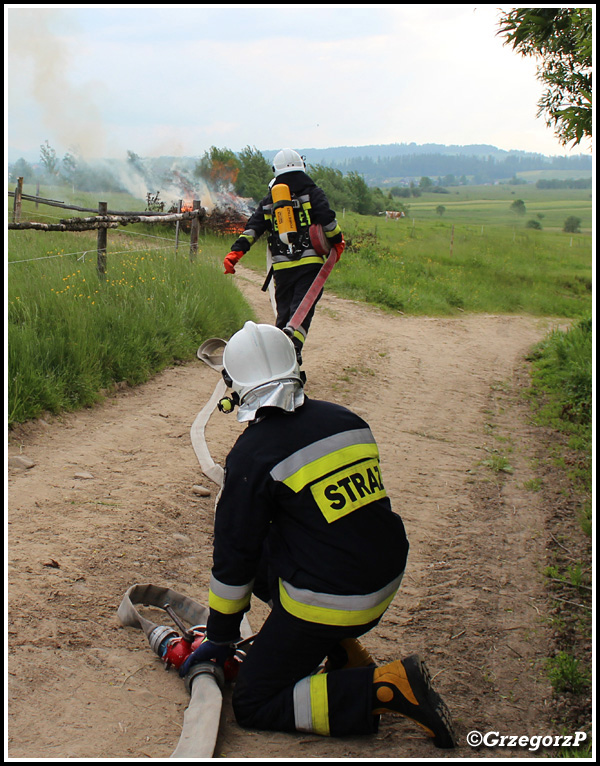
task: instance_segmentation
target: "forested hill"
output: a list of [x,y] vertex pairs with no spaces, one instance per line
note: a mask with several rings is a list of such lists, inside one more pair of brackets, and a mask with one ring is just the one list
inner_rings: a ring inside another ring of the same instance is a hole
[[[578,174],[589,171],[592,175],[592,159],[590,155],[581,154],[576,156],[548,156],[520,151],[506,151],[490,145],[478,144],[461,146],[451,145],[409,143],[405,144],[373,145],[354,147],[335,147],[323,149],[298,149],[310,166],[321,165],[338,169],[343,173],[356,172],[362,175],[369,185],[382,184],[426,176],[440,178],[453,176],[458,180],[464,176],[476,183],[485,183],[509,179],[520,173],[531,171],[570,171]],[[262,150],[262,154],[270,161],[277,150]]]

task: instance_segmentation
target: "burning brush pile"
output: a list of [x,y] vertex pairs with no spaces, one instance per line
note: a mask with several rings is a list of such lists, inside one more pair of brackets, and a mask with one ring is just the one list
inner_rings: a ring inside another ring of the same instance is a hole
[[[244,231],[248,216],[241,211],[238,207],[232,205],[227,207],[213,206],[209,212],[202,206],[204,213],[200,220],[201,227],[211,233],[220,234],[230,236],[238,236]],[[193,211],[193,201],[183,201],[181,205],[181,212]],[[189,232],[191,225],[189,221],[182,221],[180,225],[183,231]],[[174,213],[179,212],[179,204],[173,203],[167,212]]]
[[[239,197],[233,191],[218,191],[212,190],[205,185],[201,190],[181,172],[176,170],[172,174],[169,190],[169,194],[179,193],[179,201],[171,203],[168,213],[192,211],[193,207],[193,201],[198,199],[205,214],[201,219],[201,227],[211,233],[219,234],[236,237],[244,231],[248,217],[252,214],[252,209],[249,205],[251,200]],[[181,223],[183,231],[189,231],[190,223],[186,221]]]

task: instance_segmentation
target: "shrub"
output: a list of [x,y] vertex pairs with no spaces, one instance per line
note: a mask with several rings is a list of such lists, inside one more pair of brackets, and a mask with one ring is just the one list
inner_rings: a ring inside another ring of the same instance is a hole
[[563,231],[569,233],[576,233],[580,232],[581,220],[579,217],[573,216],[569,216],[564,223]]

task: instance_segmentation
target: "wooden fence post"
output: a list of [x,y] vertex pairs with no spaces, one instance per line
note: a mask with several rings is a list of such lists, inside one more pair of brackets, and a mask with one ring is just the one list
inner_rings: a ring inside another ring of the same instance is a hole
[[38,210],[39,208],[40,185],[39,181],[38,180],[36,187],[36,194],[35,209]]
[[[199,215],[197,215],[192,218],[191,224],[190,243],[190,259],[194,260],[197,254],[198,247],[199,227]],[[200,200],[193,200],[193,211],[200,211]]]
[[[176,253],[178,252],[179,240],[180,223],[179,219],[176,223],[175,238],[175,249]],[[177,213],[181,213],[182,205],[182,200],[179,200],[177,206]]]
[[15,194],[13,208],[13,223],[21,221],[20,220],[21,215],[22,199],[23,177],[19,177],[17,181],[17,185],[15,189]]
[[453,254],[454,236],[454,225],[452,225],[451,235],[450,250],[450,256],[454,255]]
[[[97,242],[97,270],[99,278],[105,278],[107,259],[106,255],[107,239],[107,228],[103,227],[98,229]],[[98,215],[107,215],[108,205],[106,202],[98,202]]]

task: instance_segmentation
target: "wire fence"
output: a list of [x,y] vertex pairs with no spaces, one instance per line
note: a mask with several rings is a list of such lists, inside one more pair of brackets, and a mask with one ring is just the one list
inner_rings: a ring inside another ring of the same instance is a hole
[[[206,210],[202,208],[199,200],[194,200],[192,210],[174,213],[161,213],[153,211],[134,212],[109,210],[106,202],[99,202],[97,210],[68,204],[58,201],[22,193],[23,178],[19,178],[14,192],[9,192],[9,196],[14,197],[13,220],[7,227],[13,230],[63,231],[86,231],[97,230],[97,269],[99,276],[104,277],[106,272],[107,246],[107,228],[120,233],[148,238],[171,243],[167,246],[153,249],[178,249],[179,241],[179,228],[182,221],[190,221],[190,259],[194,258],[198,251],[198,244],[200,221],[206,218]],[[35,201],[36,205],[41,204],[79,212],[92,212],[98,214],[92,217],[66,219],[35,211],[35,216],[51,220],[58,220],[58,223],[44,223],[22,220],[22,200]],[[175,239],[141,232],[124,231],[118,227],[133,223],[155,224],[160,223],[176,223]],[[89,249],[84,251],[56,254],[10,261],[8,265],[71,256],[80,256],[84,259],[87,254],[93,252]],[[110,252],[111,256],[140,252],[144,249],[131,248],[127,250]]]

